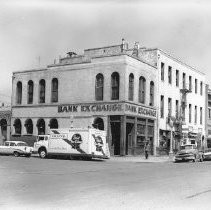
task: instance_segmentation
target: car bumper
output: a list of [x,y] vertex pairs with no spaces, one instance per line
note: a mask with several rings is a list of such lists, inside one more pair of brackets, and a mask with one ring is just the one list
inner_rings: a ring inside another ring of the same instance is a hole
[[175,159],[173,160],[178,161],[184,161],[193,160],[196,158],[193,156],[189,156],[187,157],[175,157]]

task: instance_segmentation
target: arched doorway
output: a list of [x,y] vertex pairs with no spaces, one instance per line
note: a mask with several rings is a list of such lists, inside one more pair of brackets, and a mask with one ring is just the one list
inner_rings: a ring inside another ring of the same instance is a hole
[[49,125],[50,129],[57,129],[58,127],[58,123],[57,119],[54,118],[50,120],[50,124]]
[[94,120],[93,127],[100,130],[104,130],[104,122],[102,118],[97,118]]
[[15,135],[21,135],[21,132],[22,128],[20,119],[16,119],[14,122]]
[[31,119],[27,119],[25,123],[26,131],[27,134],[32,135],[33,133],[33,123]]
[[0,122],[1,130],[1,134],[4,140],[6,141],[7,139],[7,123],[6,119],[1,119]]
[[44,119],[39,119],[37,122],[38,135],[44,135],[45,133],[45,123]]

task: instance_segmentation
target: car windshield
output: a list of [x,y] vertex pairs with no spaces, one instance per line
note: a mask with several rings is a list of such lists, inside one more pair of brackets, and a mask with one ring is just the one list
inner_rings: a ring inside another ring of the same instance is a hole
[[27,146],[27,144],[23,142],[21,142],[16,145],[18,146]]
[[181,146],[180,149],[183,150],[193,149],[193,146],[191,145],[184,145],[186,146]]

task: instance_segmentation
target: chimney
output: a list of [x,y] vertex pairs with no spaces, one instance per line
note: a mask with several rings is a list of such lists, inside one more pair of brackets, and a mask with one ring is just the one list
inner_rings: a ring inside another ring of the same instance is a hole
[[125,52],[123,51],[128,49],[128,43],[126,43],[124,38],[122,38],[121,48],[121,52]]

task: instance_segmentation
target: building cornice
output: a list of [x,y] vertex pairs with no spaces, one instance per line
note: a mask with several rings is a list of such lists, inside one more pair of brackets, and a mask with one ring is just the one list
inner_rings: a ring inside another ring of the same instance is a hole
[[177,58],[176,58],[172,55],[168,53],[161,49],[157,48],[150,48],[148,49],[143,50],[146,51],[154,51],[156,50],[160,52],[166,56],[179,63],[180,63],[180,64],[185,66],[193,71],[194,71],[204,76],[205,76],[205,73],[202,72],[196,69],[189,65]]

